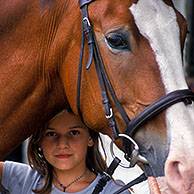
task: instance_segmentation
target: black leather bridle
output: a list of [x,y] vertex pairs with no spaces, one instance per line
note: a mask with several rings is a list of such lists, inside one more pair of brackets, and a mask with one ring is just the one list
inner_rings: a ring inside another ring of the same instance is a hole
[[[170,93],[164,96],[153,103],[146,108],[138,115],[134,119],[130,120],[128,116],[119,101],[116,95],[109,79],[101,56],[96,38],[88,14],[88,5],[96,0],[79,0],[79,5],[81,10],[82,26],[82,37],[80,55],[78,76],[77,91],[77,108],[79,116],[83,121],[82,114],[80,108],[80,100],[81,80],[82,62],[83,58],[84,44],[84,34],[88,43],[89,51],[89,56],[88,63],[86,69],[89,69],[94,59],[95,66],[101,89],[102,95],[102,102],[104,106],[105,117],[109,120],[109,124],[112,131],[114,140],[123,137],[124,143],[123,149],[125,153],[126,158],[132,163],[131,166],[134,166],[137,162],[141,162],[145,164],[148,163],[146,159],[139,155],[139,150],[138,146],[134,140],[132,139],[134,135],[143,124],[155,116],[168,108],[173,105],[180,102],[184,102],[186,105],[191,104],[194,99],[194,92],[188,89],[182,90],[177,90]],[[120,134],[115,119],[113,110],[111,106],[109,98],[108,93],[110,94],[122,118],[126,124],[126,130],[124,134]],[[131,143],[138,147],[133,150],[131,152]]]
[[[81,118],[82,118],[80,107],[80,99],[81,79],[82,61],[83,57],[84,43],[84,33],[89,47],[89,57],[87,67],[88,70],[91,65],[93,59],[94,59],[96,70],[98,77],[101,89],[102,95],[102,102],[104,106],[105,117],[109,120],[110,127],[112,131],[114,139],[118,139],[120,134],[117,125],[115,121],[113,110],[112,110],[107,90],[107,88],[119,112],[123,119],[126,124],[126,130],[127,131],[123,132],[132,138],[137,131],[142,125],[153,117],[160,113],[164,110],[176,103],[183,102],[187,105],[187,104],[191,104],[194,99],[194,92],[188,89],[182,90],[177,90],[170,93],[164,96],[153,103],[146,108],[138,115],[134,119],[130,120],[128,116],[119,101],[116,95],[106,72],[105,68],[99,49],[96,39],[88,14],[88,4],[96,0],[79,0],[79,4],[81,9],[82,27],[82,40],[80,53],[79,70],[78,76],[77,95],[77,106],[78,112]],[[124,150],[128,150],[125,147]]]

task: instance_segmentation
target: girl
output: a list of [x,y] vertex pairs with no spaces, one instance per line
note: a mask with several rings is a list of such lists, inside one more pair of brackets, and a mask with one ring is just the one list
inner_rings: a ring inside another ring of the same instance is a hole
[[[28,194],[32,193],[41,194],[63,194],[67,193],[82,194],[91,194],[95,187],[101,177],[101,174],[104,170],[106,166],[104,161],[98,149],[98,142],[99,134],[91,130],[87,129],[77,116],[72,113],[72,112],[65,110],[50,120],[44,128],[34,133],[30,139],[28,147],[28,156],[30,167],[29,165],[12,162],[0,162],[0,179],[2,184],[8,189],[10,193],[18,194],[19,193]],[[107,184],[101,193],[106,193],[110,194],[119,189],[120,187],[111,180]],[[124,191],[125,194],[130,193],[129,191]]]

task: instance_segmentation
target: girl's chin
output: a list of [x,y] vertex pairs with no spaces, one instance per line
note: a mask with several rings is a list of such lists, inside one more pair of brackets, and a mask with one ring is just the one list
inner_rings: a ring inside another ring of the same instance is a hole
[[61,163],[58,162],[57,164],[53,164],[54,169],[62,171],[68,171],[72,169],[73,168],[72,164],[64,164],[64,162],[59,162]]

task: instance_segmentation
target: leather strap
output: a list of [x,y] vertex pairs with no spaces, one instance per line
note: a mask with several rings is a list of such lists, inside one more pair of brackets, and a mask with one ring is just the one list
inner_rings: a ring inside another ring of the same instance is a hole
[[85,5],[87,4],[87,5],[96,0],[79,0],[79,4],[80,8],[81,8]]
[[9,194],[9,192],[0,182],[0,190],[1,194]]
[[128,189],[129,188],[130,188],[136,184],[140,183],[141,182],[146,180],[147,178],[144,173],[142,174],[138,177],[129,183],[127,184],[117,191],[112,194],[119,194]]
[[110,165],[105,171],[103,174],[102,178],[98,181],[98,183],[95,187],[92,193],[93,194],[99,194],[103,189],[107,183],[112,177],[113,174],[115,170],[118,166],[120,162],[120,158],[119,160],[116,156]]
[[93,29],[89,20],[87,7],[88,9],[88,4],[83,5],[81,9],[82,25],[82,38],[80,54],[79,65],[78,75],[77,90],[77,107],[78,113],[83,122],[83,119],[80,108],[80,100],[81,78],[81,73],[83,57],[83,50],[84,44],[83,31],[86,36],[86,38],[89,48],[89,57],[87,67],[88,70],[91,65],[94,57],[94,59],[97,73],[102,93],[102,101],[104,105],[104,110],[109,122],[113,135],[114,139],[118,138],[119,131],[115,121],[114,115],[112,114],[111,116],[111,109],[110,101],[108,95],[107,88],[108,88],[115,103],[121,115],[126,123],[127,124],[130,120],[119,102],[119,101],[116,96],[113,88],[108,78],[100,53],[98,46]]
[[[170,93],[164,96],[153,103],[147,107],[138,115],[132,120],[128,123],[126,130],[127,131],[123,132],[131,137],[135,136],[134,135],[141,126],[152,118],[168,108],[173,105],[180,102],[184,102],[185,104],[186,105],[191,104],[194,99],[194,92],[190,90],[186,89],[184,90],[177,90]],[[126,154],[125,156],[127,160],[129,160],[131,152],[131,142],[127,141],[124,138],[123,142],[124,146],[124,151]]]
[[184,90],[177,90],[170,93],[164,96],[147,107],[138,115],[130,122],[128,124],[126,132],[129,136],[133,137],[137,129],[143,125],[146,122],[152,118],[168,108],[173,105],[180,102],[184,102],[185,104],[186,105],[191,104],[194,99],[194,93],[190,90],[186,89]]

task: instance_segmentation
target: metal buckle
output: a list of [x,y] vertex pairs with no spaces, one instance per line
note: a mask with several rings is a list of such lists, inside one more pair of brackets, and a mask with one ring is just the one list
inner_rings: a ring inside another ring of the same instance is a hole
[[110,114],[109,115],[105,115],[106,118],[109,119],[113,116],[113,111],[111,107],[110,110]]
[[[149,164],[149,163],[146,158],[140,155],[139,152],[139,147],[137,143],[129,136],[125,134],[120,134],[117,136],[122,137],[128,139],[134,146],[134,151],[133,149],[132,153],[130,157],[128,157],[127,161],[131,162],[130,163],[130,164],[128,167],[126,164],[120,163],[119,165],[124,168],[131,168],[135,166],[136,163],[137,165],[137,162],[140,162],[144,164]],[[112,157],[114,158],[116,157],[113,150],[113,143],[114,141],[113,138],[110,144],[110,149]]]
[[88,17],[84,17],[83,20],[84,22],[85,20],[90,28],[91,24]]

